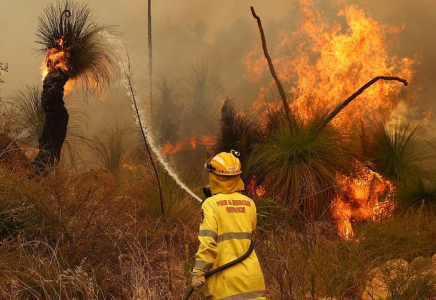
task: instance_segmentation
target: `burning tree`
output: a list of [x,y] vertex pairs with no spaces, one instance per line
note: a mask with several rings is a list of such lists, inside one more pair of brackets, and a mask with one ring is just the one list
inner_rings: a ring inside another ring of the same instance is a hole
[[[389,28],[371,19],[355,6],[347,6],[340,14],[345,16],[349,27],[344,32],[339,23],[329,23],[315,7],[311,1],[301,1],[300,28],[294,33],[281,32],[282,40],[273,53],[281,55],[274,60],[269,56],[260,19],[252,8],[252,14],[257,20],[262,41],[263,54],[258,46],[246,56],[246,66],[251,78],[260,78],[259,74],[268,67],[274,80],[261,88],[256,107],[265,107],[285,116],[290,126],[277,122],[275,132],[254,149],[249,161],[249,169],[258,184],[262,184],[268,194],[282,199],[291,207],[292,213],[300,213],[304,219],[315,220],[329,215],[330,208],[339,209],[352,205],[365,207],[367,201],[374,207],[379,197],[389,192],[389,184],[384,175],[376,173],[367,157],[359,156],[356,145],[356,129],[360,119],[363,128],[368,124],[374,124],[376,115],[385,122],[398,104],[402,91],[396,86],[387,82],[373,84],[380,80],[395,80],[407,85],[407,80],[389,75],[396,74],[409,80],[413,78],[412,60],[388,57],[385,36],[387,32],[399,32],[398,28]],[[350,222],[356,213],[363,215],[361,209],[341,212],[333,211],[333,216]],[[283,107],[275,103],[264,103],[269,94],[280,95]],[[362,219],[374,217],[372,211]],[[331,205],[334,198],[338,203],[347,205]],[[374,78],[363,85],[361,80]],[[278,73],[274,68],[273,63],[279,66]],[[359,103],[352,102],[360,95]],[[362,135],[360,144],[366,145]],[[258,58],[262,53],[267,60]],[[389,76],[376,76],[385,74]]]
[[43,83],[41,102],[45,115],[45,120],[42,132],[39,138],[39,152],[33,163],[40,172],[45,172],[60,160],[61,151],[67,132],[69,116],[64,104],[63,97],[74,84],[75,80],[80,80],[83,86],[85,95],[89,92],[100,94],[112,80],[115,68],[113,56],[110,47],[104,38],[103,33],[112,27],[101,25],[92,17],[90,8],[85,4],[76,4],[68,0],[54,4],[50,4],[39,18],[39,25],[37,31],[37,43],[42,45],[41,51],[45,56],[42,69]]

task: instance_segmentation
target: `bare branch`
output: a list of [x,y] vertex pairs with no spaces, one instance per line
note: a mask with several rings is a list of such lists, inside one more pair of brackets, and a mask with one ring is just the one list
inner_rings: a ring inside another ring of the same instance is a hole
[[126,80],[133,104],[138,123],[140,130],[141,136],[143,140],[144,146],[146,150],[153,169],[157,184],[160,200],[160,205],[161,213],[163,220],[165,220],[164,201],[161,182],[160,179],[156,164],[154,161],[147,138],[145,129],[142,122],[140,113],[139,112],[139,108],[136,99],[134,86],[133,82],[131,69],[130,58],[126,48],[127,60],[127,68],[124,68],[124,71]]
[[328,116],[324,121],[320,128],[321,129],[328,125],[328,123],[334,119],[346,106],[358,96],[361,94],[368,88],[377,81],[380,80],[398,81],[403,83],[406,87],[409,83],[404,79],[398,77],[384,76],[377,76],[370,81],[364,85],[357,91],[348,98],[343,102],[336,107]]
[[291,118],[291,114],[287,100],[286,94],[280,81],[276,73],[273,65],[272,60],[268,52],[264,31],[261,23],[261,19],[257,16],[253,7],[251,7],[251,11],[253,16],[257,21],[257,22],[261,36],[262,44],[263,49],[266,60],[267,59],[270,71],[275,81],[281,97],[285,111],[287,119],[288,119],[290,126],[292,126]]

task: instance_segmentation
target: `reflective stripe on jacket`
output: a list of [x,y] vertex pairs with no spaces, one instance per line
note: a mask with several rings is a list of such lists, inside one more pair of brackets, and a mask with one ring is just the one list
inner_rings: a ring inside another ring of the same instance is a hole
[[[255,203],[249,198],[236,192],[229,194],[218,194],[207,199],[202,205],[202,222],[200,226],[199,237],[200,245],[196,257],[194,272],[199,269],[207,272],[234,260],[245,254],[250,246],[252,235],[256,227],[257,220]],[[263,276],[255,250],[245,260],[208,278],[205,285],[205,296],[213,299],[230,300],[261,299],[265,299],[265,288]]]

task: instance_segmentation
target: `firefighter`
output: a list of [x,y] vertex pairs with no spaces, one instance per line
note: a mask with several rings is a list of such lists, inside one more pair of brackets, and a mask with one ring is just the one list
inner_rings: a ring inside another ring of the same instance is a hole
[[236,150],[231,153],[222,152],[211,159],[205,166],[208,171],[209,183],[212,195],[202,203],[201,212],[202,218],[198,237],[200,245],[195,257],[195,263],[193,269],[192,288],[197,291],[204,285],[204,295],[211,299],[233,300],[248,299],[265,299],[265,286],[262,271],[257,257],[254,251],[244,260],[210,277],[206,281],[204,275],[205,273],[234,260],[245,254],[250,246],[257,220],[255,201],[240,193],[244,190],[244,184],[240,177],[241,172],[241,165]]

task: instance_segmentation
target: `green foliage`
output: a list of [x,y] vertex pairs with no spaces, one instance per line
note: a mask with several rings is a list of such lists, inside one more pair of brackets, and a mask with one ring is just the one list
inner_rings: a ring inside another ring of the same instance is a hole
[[434,178],[430,178],[426,179],[419,178],[414,180],[400,184],[395,192],[395,198],[398,204],[398,208],[407,208],[412,207],[416,209],[420,208],[426,211],[436,213],[436,182]]
[[389,129],[386,125],[380,124],[376,125],[368,134],[367,159],[372,163],[374,170],[382,175],[386,178],[397,183],[406,182],[420,178],[424,178],[430,174],[434,173],[431,169],[431,164],[436,157],[434,153],[427,142],[429,140],[420,126],[413,126],[409,123],[400,123]]
[[193,265],[189,260],[189,245],[185,244],[184,247],[184,255],[183,268],[185,276],[186,279],[189,280],[190,275]]
[[69,10],[71,14],[63,33],[64,47],[70,52],[69,63],[69,69],[71,78],[80,77],[85,88],[98,93],[102,92],[107,85],[112,81],[116,68],[114,56],[111,48],[104,36],[105,32],[111,32],[114,27],[99,24],[97,20],[91,15],[92,11],[85,3],[79,4],[69,0],[57,1],[56,4],[49,4],[39,18],[37,33],[37,43],[42,45],[41,51],[44,55],[49,49],[58,48],[57,40],[61,38],[59,23],[64,10]]
[[327,216],[327,211],[334,194],[335,180],[338,170],[348,169],[351,159],[350,152],[343,146],[346,139],[337,131],[330,127],[320,130],[323,118],[321,117],[305,125],[297,121],[292,124],[292,132],[285,127],[272,134],[268,140],[256,146],[251,155],[247,165],[249,175],[265,188],[268,194],[279,198],[289,205],[294,214],[300,212],[308,219],[318,219],[323,215]]

